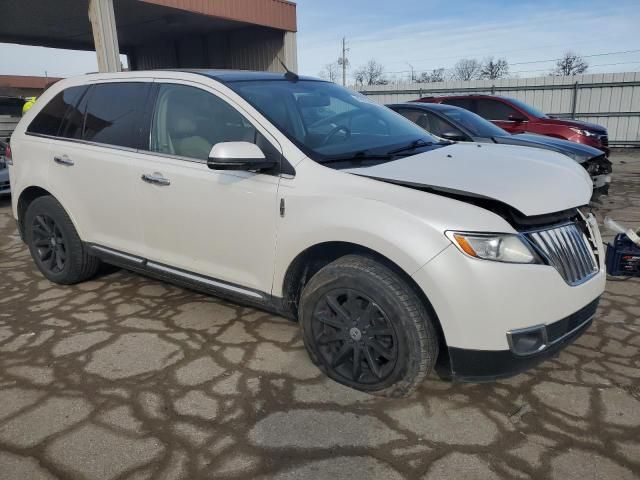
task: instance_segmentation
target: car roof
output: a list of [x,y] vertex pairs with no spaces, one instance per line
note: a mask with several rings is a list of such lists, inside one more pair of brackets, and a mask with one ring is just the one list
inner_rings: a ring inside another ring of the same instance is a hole
[[[184,69],[176,70],[172,70],[187,73],[193,73],[203,75],[223,83],[228,83],[246,81],[271,81],[288,80],[285,73],[277,72],[252,71],[246,70],[234,70],[212,69]],[[298,80],[326,82],[324,80],[313,77],[298,75]]]
[[391,104],[387,104],[386,107],[407,107],[409,106],[413,108],[436,111],[452,110],[454,109],[458,110],[461,108],[454,106],[445,104],[433,103],[427,103],[415,101],[410,102]]
[[422,99],[440,99],[463,98],[496,98],[505,100],[509,101],[513,98],[504,96],[487,93],[469,93],[467,94],[441,95],[435,95],[422,97]]

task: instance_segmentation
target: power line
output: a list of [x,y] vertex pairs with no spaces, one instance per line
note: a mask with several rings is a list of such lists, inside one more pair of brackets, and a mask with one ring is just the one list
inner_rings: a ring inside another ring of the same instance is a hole
[[[613,55],[620,54],[635,53],[640,52],[640,48],[635,50],[619,51],[613,52],[609,52],[587,55],[580,55],[580,57],[585,58]],[[525,62],[510,63],[510,65],[521,65],[537,63],[541,63],[560,60],[563,58],[552,58],[554,59],[541,60]]]
[[[474,52],[476,53],[468,53],[467,56],[478,56],[478,57],[494,55],[523,51],[534,50],[538,50],[541,48],[545,48],[564,47],[566,44],[548,44],[546,45],[540,45],[532,47],[504,50],[497,50],[486,51],[482,53]],[[419,62],[437,60],[444,60],[460,58],[459,54],[450,56],[436,57],[432,57],[417,59],[413,59],[412,62]],[[603,39],[585,42],[577,42],[576,44],[582,45],[586,44],[601,43]],[[408,63],[403,60],[395,60],[387,63],[387,64],[402,63]]]
[[[636,50],[631,50],[610,52],[606,52],[594,54],[584,55],[579,55],[583,58],[601,57],[602,56],[616,55],[640,52],[640,49],[634,49]],[[509,66],[518,65],[523,65],[539,63],[544,63],[562,60],[562,58],[554,58],[552,59],[540,60],[524,62],[509,63]],[[385,73],[393,74],[397,74],[408,73],[412,70],[403,70],[401,71],[390,71]],[[429,69],[421,70],[415,72],[419,73],[426,72],[433,69]],[[537,71],[548,70],[546,69],[540,69],[536,70],[527,70],[530,71]],[[516,73],[526,72],[528,71],[521,71],[517,72],[511,72]],[[620,62],[619,64],[625,64],[625,62]],[[629,63],[639,63],[637,62],[626,62]],[[615,65],[613,64],[605,64],[608,65]],[[591,66],[597,66],[596,64]]]
[[[636,64],[640,64],[640,61],[635,61],[631,62],[621,62],[601,64],[595,64],[589,65],[589,68],[596,67],[608,66],[625,65]],[[535,72],[546,71],[550,70],[547,68],[543,68],[545,69],[526,70],[522,70],[511,72],[512,73],[528,73]]]

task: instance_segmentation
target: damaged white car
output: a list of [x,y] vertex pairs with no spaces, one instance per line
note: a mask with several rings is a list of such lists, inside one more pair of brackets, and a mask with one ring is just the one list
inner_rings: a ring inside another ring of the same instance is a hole
[[35,262],[46,278],[65,285],[91,278],[102,261],[299,319],[305,344],[313,361],[335,381],[375,394],[400,397],[414,390],[439,361],[454,378],[465,380],[491,379],[516,373],[552,355],[588,329],[605,285],[604,254],[595,218],[579,211],[591,198],[592,183],[586,171],[564,155],[525,147],[468,143],[455,145],[432,136],[406,119],[356,93],[327,82],[290,74],[218,71],[161,71],[90,75],[61,81],[49,89],[16,127],[8,154],[13,190],[13,212]]

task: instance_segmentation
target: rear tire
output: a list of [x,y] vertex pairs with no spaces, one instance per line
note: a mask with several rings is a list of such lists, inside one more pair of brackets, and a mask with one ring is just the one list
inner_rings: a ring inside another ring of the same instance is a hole
[[25,239],[33,259],[41,273],[50,281],[60,284],[73,284],[81,282],[95,276],[101,261],[96,257],[89,255],[74,226],[61,204],[53,196],[44,196],[35,199],[27,208],[24,220]]
[[313,362],[332,379],[347,386],[376,395],[391,397],[409,396],[432,370],[438,356],[437,334],[432,320],[423,302],[412,288],[396,272],[371,258],[358,255],[346,255],[322,268],[305,286],[300,302],[299,315],[305,345]]

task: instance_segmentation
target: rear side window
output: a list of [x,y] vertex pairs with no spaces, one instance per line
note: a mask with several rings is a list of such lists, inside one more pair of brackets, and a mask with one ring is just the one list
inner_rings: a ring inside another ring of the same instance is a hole
[[110,83],[94,85],[89,93],[87,103],[83,139],[89,141],[106,144],[134,148],[138,146],[139,119],[144,111],[148,89],[148,84],[139,82],[129,82],[127,83]]
[[86,86],[77,86],[68,88],[56,95],[37,115],[28,127],[26,132],[30,133],[53,136],[57,136],[63,119],[69,110],[77,105],[87,88]]
[[488,120],[499,120],[508,121],[510,116],[522,117],[522,114],[519,114],[517,110],[502,102],[497,100],[479,99],[477,102],[477,114]]
[[442,103],[459,107],[467,110],[474,111],[473,104],[474,99],[464,98],[450,98],[443,101]]

